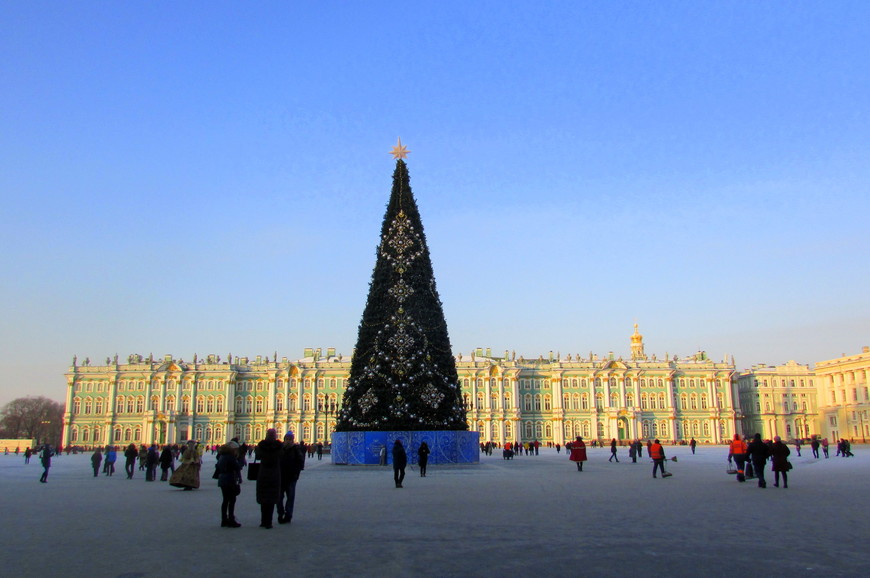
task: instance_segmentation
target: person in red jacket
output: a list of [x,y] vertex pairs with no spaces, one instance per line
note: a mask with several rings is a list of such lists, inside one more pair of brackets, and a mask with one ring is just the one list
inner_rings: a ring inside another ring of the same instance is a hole
[[583,470],[583,462],[587,461],[587,456],[585,443],[583,441],[581,436],[577,436],[576,441],[571,444],[571,450],[569,460],[576,463],[578,472]]
[[741,439],[740,434],[735,434],[733,440],[730,445],[730,453],[737,467],[737,480],[740,482],[745,482],[745,470],[744,472],[747,450],[748,452],[748,447],[745,441]]
[[665,476],[664,463],[665,459],[665,455],[663,447],[658,439],[655,439],[649,449],[649,454],[654,463],[653,472],[653,478],[657,478],[656,472],[659,468],[664,478]]

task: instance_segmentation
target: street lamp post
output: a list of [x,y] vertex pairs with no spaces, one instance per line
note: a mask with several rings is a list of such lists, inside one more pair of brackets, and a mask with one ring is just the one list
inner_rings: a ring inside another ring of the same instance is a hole
[[[324,402],[322,400],[318,402],[318,410],[325,415],[325,423],[324,438],[326,438],[327,432],[330,428],[330,414],[334,417],[337,415],[338,409],[338,405],[333,401]],[[324,439],[322,443],[327,443],[327,439]]]

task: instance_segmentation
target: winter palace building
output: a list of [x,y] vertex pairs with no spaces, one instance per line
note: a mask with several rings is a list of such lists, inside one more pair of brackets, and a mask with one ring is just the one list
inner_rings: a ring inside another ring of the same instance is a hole
[[[646,356],[642,336],[634,329],[630,358],[552,354],[529,360],[508,352],[495,357],[489,349],[477,349],[469,355],[458,354],[456,363],[471,429],[481,432],[481,441],[537,441],[563,444],[578,435],[596,440],[651,438],[680,442],[695,437],[700,443],[721,443],[744,431],[776,432],[783,437],[831,432],[820,430],[820,422],[850,425],[862,415],[867,427],[867,370],[870,354],[864,353],[864,369],[825,373],[822,381],[835,395],[848,396],[859,390],[863,403],[844,413],[832,403],[816,403],[814,373],[796,364],[773,368],[759,365],[743,375],[736,374],[733,359],[714,362],[703,351],[687,358]],[[263,439],[266,429],[292,430],[305,442],[328,442],[341,403],[352,360],[330,349],[306,349],[302,359],[293,361],[275,356],[239,357],[210,355],[187,362],[169,355],[159,359],[133,354],[122,364],[116,357],[99,366],[75,360],[67,373],[67,400],[63,445],[95,445],[137,443],[174,443],[193,438],[209,444],[221,443],[234,436],[249,442]]]

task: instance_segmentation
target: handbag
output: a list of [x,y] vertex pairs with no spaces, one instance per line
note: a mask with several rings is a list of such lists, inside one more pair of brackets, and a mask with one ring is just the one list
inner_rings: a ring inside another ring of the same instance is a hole
[[793,469],[793,465],[788,461],[786,461],[786,471],[791,471],[789,470]]
[[247,476],[248,480],[256,481],[257,480],[260,467],[260,463],[256,462],[248,463],[248,469]]
[[728,475],[733,475],[738,473],[738,471],[737,469],[729,468],[725,470]]
[[212,477],[214,479],[219,479],[220,475],[217,463],[215,466],[215,470]]

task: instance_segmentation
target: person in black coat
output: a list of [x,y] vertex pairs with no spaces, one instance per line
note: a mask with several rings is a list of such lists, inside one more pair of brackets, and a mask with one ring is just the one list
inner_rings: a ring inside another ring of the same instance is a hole
[[155,481],[156,477],[156,471],[160,456],[159,453],[157,443],[152,443],[147,451],[146,458],[146,481]]
[[405,476],[405,470],[407,463],[407,456],[404,448],[400,440],[396,439],[392,451],[393,466],[394,472],[394,479],[396,488],[403,488],[402,483]]
[[40,456],[41,462],[44,469],[39,481],[42,483],[47,483],[47,478],[51,464],[51,458],[53,453],[49,444],[45,444],[43,447],[42,452]]
[[764,468],[770,453],[769,446],[762,441],[760,433],[756,433],[753,438],[752,442],[749,443],[747,455],[752,463],[755,475],[758,480],[758,488],[766,488],[766,482],[764,476]]
[[174,456],[171,447],[167,445],[163,449],[159,457],[159,462],[162,472],[161,481],[167,481],[170,469],[174,474]]
[[237,454],[239,447],[238,443],[231,441],[219,449],[219,455],[216,467],[216,471],[218,475],[218,484],[222,493],[221,516],[221,527],[240,528],[241,526],[234,517],[234,510],[237,496],[241,493],[241,467]]
[[301,445],[295,443],[295,435],[291,432],[287,432],[284,437],[280,460],[281,480],[281,488],[279,500],[277,504],[278,516],[278,522],[282,524],[291,522],[294,510],[295,494],[296,485],[305,462],[305,453]]
[[427,470],[428,458],[430,451],[427,443],[423,441],[418,449],[418,462],[420,469],[420,476],[425,478]]
[[139,453],[134,444],[129,444],[124,453],[125,459],[125,471],[127,475],[127,479],[132,479],[135,469],[135,462],[138,457]]
[[255,451],[256,459],[260,459],[260,465],[256,483],[256,499],[261,507],[261,527],[271,530],[274,511],[281,498],[281,477],[280,460],[282,448],[282,443],[277,438],[277,433],[275,429],[269,429],[266,434],[266,438],[257,445]]

